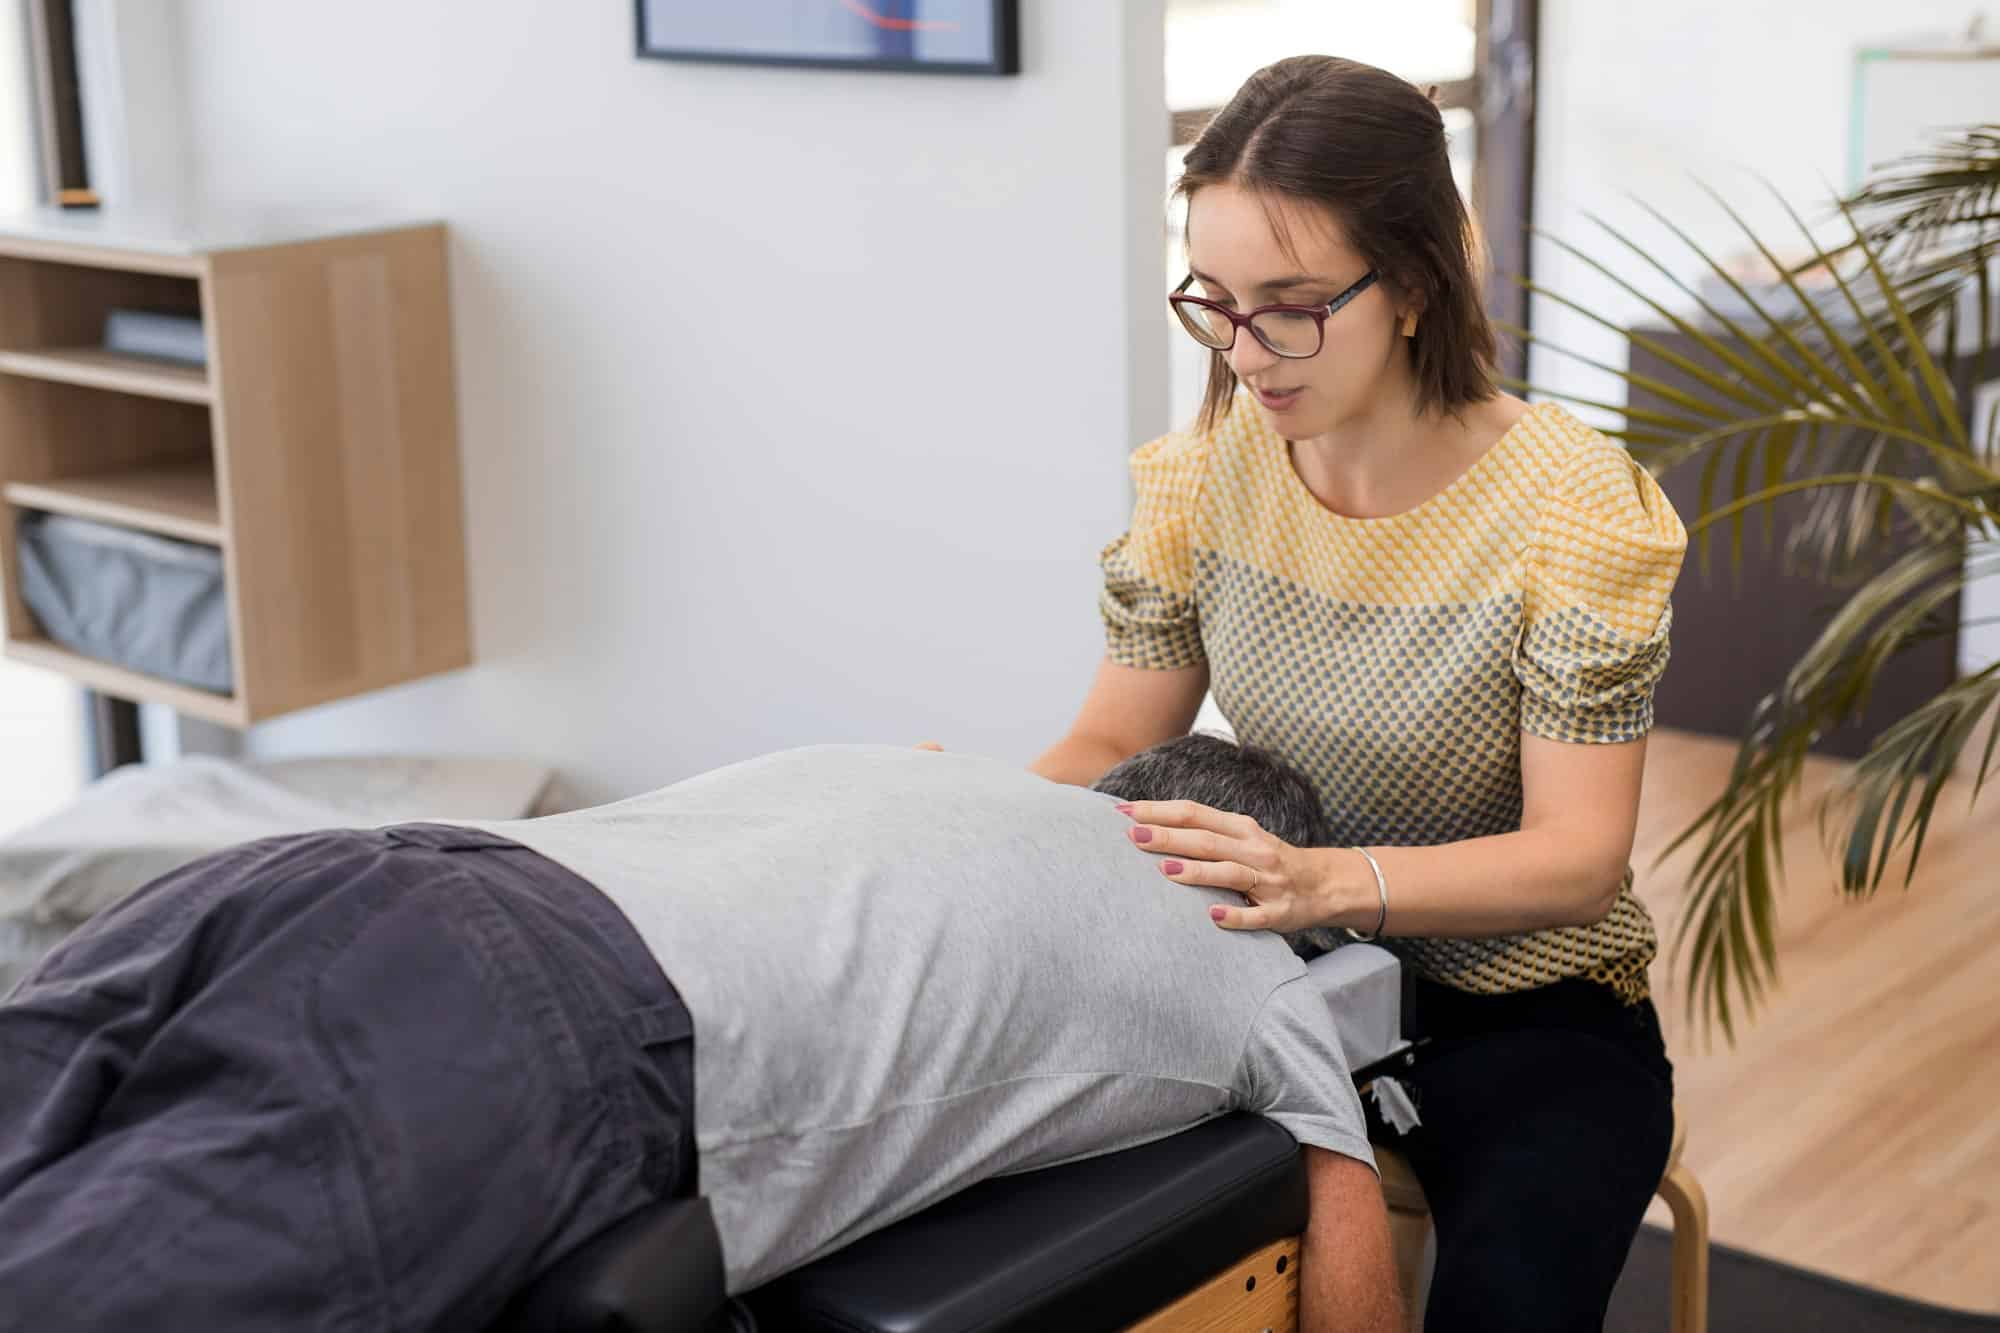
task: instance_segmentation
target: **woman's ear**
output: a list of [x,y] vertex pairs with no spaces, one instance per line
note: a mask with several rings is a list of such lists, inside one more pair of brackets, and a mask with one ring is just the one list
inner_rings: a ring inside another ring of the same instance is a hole
[[1404,339],[1413,337],[1424,312],[1425,302],[1421,292],[1404,283],[1389,278],[1384,285],[1397,312],[1398,332]]

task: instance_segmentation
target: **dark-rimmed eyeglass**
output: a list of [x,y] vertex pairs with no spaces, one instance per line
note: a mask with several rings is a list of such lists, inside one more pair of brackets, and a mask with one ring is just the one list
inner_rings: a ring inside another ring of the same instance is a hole
[[1372,269],[1327,303],[1312,306],[1281,304],[1261,306],[1241,314],[1208,299],[1187,294],[1187,289],[1195,280],[1191,273],[1170,295],[1169,302],[1183,327],[1203,346],[1226,353],[1233,346],[1238,328],[1247,326],[1260,344],[1279,357],[1298,360],[1316,355],[1323,344],[1325,321],[1377,281],[1378,273]]

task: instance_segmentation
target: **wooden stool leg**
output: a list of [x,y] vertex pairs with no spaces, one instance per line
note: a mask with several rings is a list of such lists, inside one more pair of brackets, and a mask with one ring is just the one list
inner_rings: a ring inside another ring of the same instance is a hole
[[1426,1251],[1432,1225],[1428,1213],[1400,1210],[1392,1207],[1389,1212],[1390,1231],[1403,1307],[1408,1316],[1411,1333],[1420,1333],[1422,1322]]
[[1399,1153],[1378,1145],[1375,1151],[1387,1211],[1401,1295],[1412,1333],[1421,1330],[1426,1280],[1426,1257],[1432,1229],[1431,1215],[1420,1184],[1406,1160]]
[[1657,1193],[1668,1203],[1674,1218],[1671,1266],[1672,1306],[1672,1333],[1706,1333],[1708,1322],[1709,1254],[1708,1204],[1702,1187],[1685,1165],[1676,1164],[1663,1179]]

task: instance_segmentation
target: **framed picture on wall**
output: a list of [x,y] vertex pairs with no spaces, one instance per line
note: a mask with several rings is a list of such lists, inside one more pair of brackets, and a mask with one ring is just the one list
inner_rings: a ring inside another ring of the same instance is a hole
[[638,55],[647,58],[904,71],[1009,75],[1018,73],[1018,0],[635,0]]
[[36,95],[34,117],[43,178],[41,191],[45,201],[62,208],[96,208],[101,201],[90,183],[79,82],[78,49],[72,0],[30,0],[27,9],[31,64]]

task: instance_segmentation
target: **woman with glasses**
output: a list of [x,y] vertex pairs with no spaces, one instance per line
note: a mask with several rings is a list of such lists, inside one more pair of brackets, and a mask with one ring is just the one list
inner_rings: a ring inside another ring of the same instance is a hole
[[1372,1133],[1405,1153],[1428,1195],[1438,1239],[1428,1329],[1595,1330],[1665,1164],[1672,1130],[1672,1074],[1647,984],[1657,936],[1628,870],[1654,685],[1667,661],[1670,594],[1686,544],[1684,528],[1649,474],[1558,404],[1528,404],[1495,389],[1493,333],[1481,305],[1476,241],[1450,171],[1441,114],[1425,93],[1378,69],[1327,57],[1296,57],[1257,72],[1208,126],[1185,160],[1189,273],[1169,297],[1182,330],[1211,351],[1206,395],[1197,422],[1135,451],[1136,514],[1102,556],[1108,651],[1072,731],[1032,766],[1054,780],[1087,785],[1127,757],[1188,729],[1209,690],[1243,742],[1274,751],[1313,776],[1340,845],[1295,848],[1240,817],[1184,802],[1137,802],[1130,834],[1176,882],[1240,891],[1242,907],[1212,909],[1218,929],[1285,931],[1302,952],[1330,947],[1338,931],[1385,944],[1417,975],[1416,1028],[1429,1039],[1409,1073],[1376,1083]]

